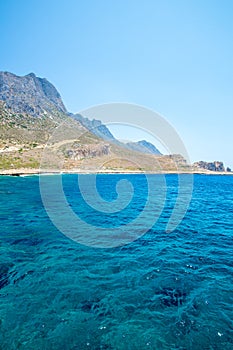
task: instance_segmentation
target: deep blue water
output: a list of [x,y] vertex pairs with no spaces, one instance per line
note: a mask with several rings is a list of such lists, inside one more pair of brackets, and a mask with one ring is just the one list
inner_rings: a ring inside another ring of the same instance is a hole
[[[128,245],[114,248],[95,248],[82,245],[63,235],[51,222],[42,204],[39,188],[39,177],[0,177],[0,208],[0,349],[50,350],[115,349],[123,350],[164,349],[200,349],[233,350],[233,176],[194,176],[194,189],[191,204],[181,224],[171,233],[166,233],[165,227],[171,213],[177,191],[177,175],[166,176],[168,194],[165,207],[157,224],[143,236]],[[64,175],[63,182],[68,202],[74,211],[90,224],[110,227],[110,223],[120,225],[121,220],[125,223],[136,217],[145,203],[147,192],[144,175],[99,175],[98,188],[101,195],[107,201],[116,199],[115,185],[120,178],[127,178],[139,189],[126,209],[118,214],[101,214],[96,212],[82,201],[77,185],[77,175]],[[52,184],[56,177],[51,175],[50,180]]]

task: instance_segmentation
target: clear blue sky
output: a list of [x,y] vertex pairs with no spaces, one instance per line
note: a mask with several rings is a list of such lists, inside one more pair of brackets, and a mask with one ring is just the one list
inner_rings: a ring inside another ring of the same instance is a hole
[[6,0],[0,0],[0,23],[1,41],[0,70],[10,71],[21,76],[32,72],[41,77],[45,77],[57,87],[69,111],[75,112],[93,105],[108,102],[130,102],[146,106],[159,112],[175,127],[184,141],[192,160],[222,160],[233,167],[232,145],[233,121],[233,1],[221,0],[139,0],[97,0],[55,0]]

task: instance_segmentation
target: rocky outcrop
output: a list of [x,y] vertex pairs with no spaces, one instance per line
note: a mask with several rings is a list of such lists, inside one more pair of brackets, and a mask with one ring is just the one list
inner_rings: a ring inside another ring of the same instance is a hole
[[151,143],[145,140],[140,140],[142,141],[134,142],[127,142],[125,146],[129,149],[142,153],[150,154],[161,155],[161,152]]
[[98,157],[102,156],[107,155],[110,153],[110,145],[108,144],[97,144],[93,145],[93,144],[86,145],[80,144],[78,147],[70,149],[66,151],[67,157],[73,160],[78,160],[86,158],[91,158]]
[[193,166],[194,169],[202,170],[202,169],[210,171],[221,172],[225,172],[225,168],[223,162],[217,161],[211,162],[199,161],[194,163]]
[[18,113],[25,113],[32,116],[37,116],[49,114],[53,114],[55,112],[61,112],[65,113],[67,112],[60,95],[56,89],[47,79],[39,78],[33,73],[21,77],[11,73],[7,72],[0,72],[0,100],[5,102],[7,108],[10,108],[13,112]]

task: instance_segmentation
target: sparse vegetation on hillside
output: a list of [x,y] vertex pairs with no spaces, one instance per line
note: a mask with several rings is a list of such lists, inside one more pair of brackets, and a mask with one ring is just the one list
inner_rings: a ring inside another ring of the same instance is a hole
[[[190,171],[190,169],[181,157],[175,156],[164,156],[152,154],[144,154],[137,149],[125,148],[123,144],[115,140],[100,138],[99,134],[92,133],[78,120],[73,118],[67,112],[57,91],[50,83],[31,74],[25,77],[18,77],[10,73],[3,73],[3,82],[0,88],[0,170],[23,168],[28,169],[37,169],[41,166],[49,170],[63,170],[106,171],[146,171],[150,172],[171,171]],[[24,91],[20,87],[20,79],[31,86]],[[103,125],[97,120],[99,127]],[[1,101],[1,95],[4,100]]]

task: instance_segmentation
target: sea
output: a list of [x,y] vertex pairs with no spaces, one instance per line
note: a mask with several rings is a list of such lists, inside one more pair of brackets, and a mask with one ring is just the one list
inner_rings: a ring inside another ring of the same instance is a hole
[[[81,224],[76,227],[77,235],[71,236],[65,230],[69,223],[61,227],[53,220],[41,196],[39,175],[22,177],[0,176],[0,350],[89,350],[111,349],[122,350],[190,350],[233,350],[233,176],[194,175],[192,197],[182,221],[172,230],[167,230],[168,221],[172,214],[178,193],[179,183],[177,175],[165,175],[166,197],[158,219],[153,208],[144,218],[140,232],[134,235],[134,225],[130,226],[132,237],[128,242],[105,246],[92,243],[97,241],[84,238],[95,237],[97,227],[103,227],[105,234],[114,235],[111,227],[127,227],[131,220],[136,219],[145,206],[148,195],[146,176],[142,174],[97,174],[96,187],[101,198],[108,204],[117,200],[117,183],[123,179],[132,184],[133,191],[130,202],[125,207],[110,211],[103,207],[94,207],[84,200],[83,193],[79,188],[78,175],[48,175],[50,187],[61,177],[67,204],[74,214],[88,224],[88,233]],[[57,204],[58,199],[49,202],[62,222],[66,215]],[[147,228],[146,218],[155,217],[155,222]]]

